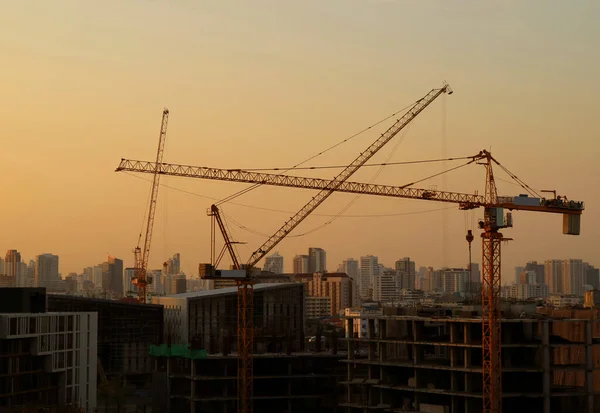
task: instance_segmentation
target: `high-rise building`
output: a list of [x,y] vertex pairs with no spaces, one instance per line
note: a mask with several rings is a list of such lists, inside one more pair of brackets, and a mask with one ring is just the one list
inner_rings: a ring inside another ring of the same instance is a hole
[[123,282],[125,293],[133,293],[137,294],[138,290],[137,286],[133,284],[133,278],[135,274],[135,268],[129,267],[130,268],[125,268]]
[[515,266],[515,274],[514,283],[517,284],[520,282],[520,278],[521,274],[525,271],[525,267],[521,266],[517,266],[516,268]]
[[341,272],[343,272],[347,274],[354,282],[357,282],[359,277],[359,270],[358,261],[352,258],[348,258],[348,259],[343,261],[341,267]]
[[562,272],[563,266],[561,260],[547,260],[545,263],[545,267],[544,271],[545,277],[545,282],[548,286],[549,294],[562,293],[563,281],[563,276]]
[[531,271],[535,273],[536,275],[536,284],[544,284],[545,282],[545,268],[544,264],[540,264],[539,265],[537,261],[531,261],[527,263],[525,267],[525,271]]
[[282,256],[277,252],[271,255],[266,257],[265,260],[264,271],[268,271],[272,272],[276,274],[283,274],[284,270],[284,260]]
[[109,256],[107,262],[102,263],[102,289],[113,293],[119,296],[124,296],[123,285],[123,261],[115,257]]
[[583,296],[584,292],[583,287],[585,283],[585,274],[583,262],[581,259],[568,259],[563,261],[562,270],[562,293],[570,295]]
[[83,269],[84,281],[88,281],[93,282],[93,267],[86,267]]
[[380,302],[391,302],[399,300],[401,289],[399,285],[401,282],[401,278],[394,269],[391,271],[387,270],[373,277],[373,283],[372,300]]
[[445,268],[440,270],[441,274],[442,290],[447,293],[466,292],[468,287],[470,276],[468,269],[456,268]]
[[309,256],[307,255],[296,255],[293,260],[293,273],[296,274],[302,274],[309,273]]
[[5,257],[4,266],[4,275],[11,276],[16,278],[19,273],[19,268],[21,261],[21,254],[16,250],[8,250]]
[[55,255],[47,253],[36,256],[35,279],[35,287],[48,287],[59,281],[59,275],[58,271],[59,265],[59,257]]
[[343,314],[345,309],[352,306],[352,281],[346,274],[338,273],[328,273],[324,274],[316,273],[311,274],[296,275],[294,280],[304,283],[306,288],[306,295],[314,297],[329,297],[331,306],[330,315]]
[[326,273],[326,253],[324,249],[311,247],[309,250],[309,273]]
[[600,270],[589,264],[585,263],[585,275],[586,279],[585,284],[590,286],[594,289],[596,290],[600,289]]
[[92,281],[96,289],[102,289],[103,285],[102,283],[103,265],[99,264],[93,267],[93,274]]
[[171,274],[172,275],[178,274],[181,272],[180,253],[176,253],[170,258],[166,261],[167,267],[167,274]]
[[362,298],[371,298],[372,294],[371,295],[373,279],[376,275],[379,275],[378,258],[377,256],[368,255],[366,256],[360,257],[360,274],[359,293]]
[[411,261],[409,257],[404,258],[400,259],[395,262],[395,270],[399,277],[400,281],[400,289],[415,289],[415,262]]

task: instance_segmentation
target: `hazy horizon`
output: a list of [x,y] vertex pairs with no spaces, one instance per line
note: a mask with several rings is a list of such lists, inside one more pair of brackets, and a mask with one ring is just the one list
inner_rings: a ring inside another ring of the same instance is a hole
[[[229,168],[289,167],[335,144],[413,102],[446,80],[456,93],[439,98],[403,132],[401,145],[397,136],[370,162],[391,162],[474,155],[483,148],[534,189],[556,189],[558,193],[586,203],[580,237],[563,236],[561,215],[514,212],[514,228],[502,232],[515,240],[503,247],[503,280],[512,280],[514,267],[530,260],[580,258],[599,267],[600,220],[596,211],[600,195],[592,185],[600,170],[596,157],[600,150],[596,111],[600,106],[599,51],[600,27],[595,22],[600,3],[592,1],[569,3],[557,1],[430,2],[388,1],[221,2],[93,1],[57,0],[51,3],[40,1],[6,3],[0,16],[0,58],[2,64],[0,118],[3,127],[0,169],[2,188],[0,253],[17,248],[26,260],[43,253],[58,254],[63,275],[104,261],[108,253],[131,265],[148,198],[150,175],[133,176],[114,172],[121,158],[154,160],[163,106],[171,110],[164,162]],[[418,266],[465,266],[468,256],[465,229],[474,229],[473,262],[481,262],[481,243],[475,223],[483,211],[465,213],[450,204],[362,196],[338,220],[321,227],[355,198],[350,194],[334,194],[291,235],[273,250],[285,256],[285,269],[290,271],[292,258],[312,246],[326,249],[329,271],[346,258],[373,254],[389,267],[400,257],[410,256]],[[244,184],[162,177],[150,261],[152,269],[177,252],[182,254],[182,270],[193,275],[199,262],[210,261],[210,219],[205,212],[212,202],[244,188]],[[311,197],[312,191],[272,187],[258,189],[224,206],[234,238],[248,243],[238,248],[243,261]],[[470,167],[415,185],[459,192],[484,191],[485,173],[481,166]],[[307,164],[334,165],[349,163],[393,122],[389,121]],[[456,163],[385,167],[373,182],[401,186],[455,165]],[[499,195],[517,195],[524,192],[497,169]],[[350,180],[370,182],[380,168],[370,167],[356,173]],[[298,171],[297,175],[332,178],[338,170]]]

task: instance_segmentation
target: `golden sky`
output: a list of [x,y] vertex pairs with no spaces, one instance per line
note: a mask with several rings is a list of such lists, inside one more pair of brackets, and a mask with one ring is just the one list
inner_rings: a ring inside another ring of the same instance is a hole
[[[108,253],[131,263],[148,196],[149,182],[113,171],[121,158],[154,159],[163,106],[171,112],[165,162],[232,168],[282,167],[297,163],[410,104],[447,80],[456,92],[433,103],[408,129],[390,162],[472,155],[485,148],[534,189],[552,189],[586,203],[580,238],[561,235],[561,216],[521,212],[514,214],[515,227],[504,233],[516,240],[503,248],[504,278],[512,281],[513,267],[531,259],[581,258],[599,266],[600,220],[597,213],[600,140],[597,118],[600,107],[600,27],[596,21],[600,8],[598,1],[532,1],[524,2],[336,0],[322,1],[242,1],[144,0],[131,1],[32,0],[3,3],[0,14],[0,122],[2,126],[0,154],[0,251],[15,248],[27,259],[48,251],[59,255],[63,275],[103,261]],[[291,257],[313,245],[328,251],[328,269],[333,271],[344,258],[372,254],[389,267],[400,257],[409,256],[420,265],[464,266],[467,256],[465,212],[432,202],[362,197],[338,220],[308,235],[286,239],[275,249],[285,256],[285,269],[291,270]],[[209,260],[209,198],[220,199],[244,187],[239,184],[168,178],[162,183],[200,196],[161,186],[150,265],[157,268],[167,256],[180,251],[185,272],[196,274],[197,263]],[[235,202],[284,212],[265,211],[238,205],[224,205],[224,212],[242,225],[268,236],[311,197],[311,191],[262,187]],[[463,192],[483,191],[483,167],[473,167],[421,184]],[[374,182],[402,185],[444,169],[442,164],[386,167]],[[312,165],[348,163],[376,138],[381,129],[364,134],[313,161]],[[243,261],[266,239],[229,223],[235,238],[249,243],[238,248]],[[334,215],[353,199],[353,195],[333,195],[316,213]],[[321,226],[330,217],[319,215],[308,218],[294,233],[301,234]],[[511,196],[523,192],[519,186],[499,181],[499,194]],[[351,179],[370,181],[379,168],[366,168]],[[394,149],[396,138],[372,160],[382,163]],[[303,175],[334,177],[334,170],[326,170]],[[480,261],[480,240],[474,242],[474,261]],[[483,214],[478,211],[466,217],[469,223]]]

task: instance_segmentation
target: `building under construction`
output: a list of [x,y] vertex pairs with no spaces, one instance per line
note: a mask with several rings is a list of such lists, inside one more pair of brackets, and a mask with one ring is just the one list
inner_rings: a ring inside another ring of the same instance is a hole
[[[337,404],[342,389],[340,385],[345,373],[344,366],[339,362],[346,356],[331,353],[267,353],[254,355],[254,413],[290,413],[294,412],[329,413],[339,411]],[[155,385],[153,411],[177,413],[224,413],[236,411],[237,401],[237,355],[221,355],[215,354],[196,359],[185,357],[156,357],[159,372],[155,374]]]
[[[473,312],[442,309],[427,313],[414,310],[410,312],[389,308],[381,314],[365,313],[347,317],[348,354],[344,396],[340,403],[349,412],[384,411],[403,412],[478,413],[483,410],[482,395],[482,329],[481,316]],[[514,308],[513,319],[506,310],[502,320],[502,354],[503,376],[502,383],[503,411],[557,413],[592,413],[600,411],[600,323],[598,311],[582,310],[562,310],[545,313],[525,312]],[[366,335],[355,330],[366,323]]]

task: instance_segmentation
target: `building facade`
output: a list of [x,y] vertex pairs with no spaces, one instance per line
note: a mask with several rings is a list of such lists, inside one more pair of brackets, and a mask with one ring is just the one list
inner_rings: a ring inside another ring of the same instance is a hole
[[307,255],[296,255],[293,260],[293,273],[296,274],[302,274],[309,273],[309,256]]
[[[34,289],[17,289],[34,300],[37,304],[30,307],[22,300],[15,305],[22,307],[23,312],[0,313],[0,351],[2,355],[0,362],[0,411],[9,406],[37,405],[47,407],[76,404],[88,411],[94,411],[96,407],[97,371],[97,314],[92,312],[80,312],[70,313],[45,311],[45,293],[42,293],[42,301],[38,300],[40,293]],[[0,291],[0,295],[11,295],[16,293],[12,290]],[[41,312],[24,312],[28,308]]]
[[378,256],[367,255],[360,258],[360,276],[359,291],[361,298],[371,298],[372,294],[372,288],[373,280],[375,276],[379,275]]
[[277,252],[275,253],[265,258],[265,264],[263,270],[271,272],[277,274],[284,274],[284,260],[282,256]]
[[308,272],[313,273],[319,272],[323,273],[327,271],[326,260],[326,252],[322,248],[318,248],[310,247],[309,250],[309,265]]
[[415,289],[416,287],[415,279],[416,273],[416,269],[415,262],[410,260],[410,258],[406,257],[401,259],[400,259],[395,262],[395,269],[399,277],[400,285],[400,289]]
[[51,286],[59,280],[59,275],[58,271],[59,265],[59,257],[55,255],[51,254],[44,254],[36,256],[35,279],[35,287],[44,287]]

